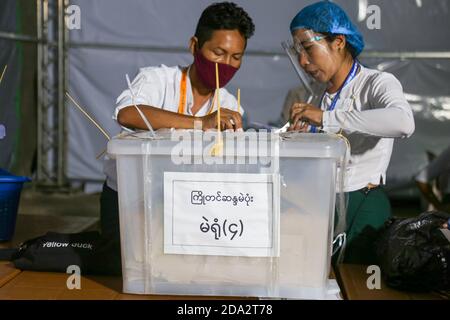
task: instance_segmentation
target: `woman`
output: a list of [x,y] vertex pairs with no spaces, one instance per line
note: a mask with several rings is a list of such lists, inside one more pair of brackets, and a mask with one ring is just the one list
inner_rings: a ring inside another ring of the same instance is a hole
[[322,1],[306,7],[297,14],[292,21],[290,27],[299,64],[315,81],[328,84],[318,106],[305,103],[296,103],[291,107],[290,116],[291,125],[289,129],[307,132],[341,133],[349,140],[351,147],[351,155],[347,165],[344,181],[344,190],[347,196],[347,247],[345,261],[356,263],[369,263],[372,259],[369,253],[372,240],[368,237],[369,231],[380,227],[392,215],[389,200],[382,187],[386,182],[386,173],[393,147],[394,138],[410,137],[414,131],[414,121],[412,111],[404,96],[401,84],[392,74],[367,68],[360,64],[357,58],[365,45],[362,36],[343,10],[334,3]]

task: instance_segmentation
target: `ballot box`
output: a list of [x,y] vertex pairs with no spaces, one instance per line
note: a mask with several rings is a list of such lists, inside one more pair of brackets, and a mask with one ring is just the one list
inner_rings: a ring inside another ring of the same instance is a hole
[[188,130],[167,130],[153,134],[149,132],[131,133],[113,138],[108,144],[108,154],[116,159],[118,184],[123,283],[123,292],[138,294],[162,294],[240,296],[270,298],[296,298],[323,299],[329,288],[329,276],[332,245],[338,172],[346,151],[346,143],[339,136],[324,134],[253,132],[223,133]]

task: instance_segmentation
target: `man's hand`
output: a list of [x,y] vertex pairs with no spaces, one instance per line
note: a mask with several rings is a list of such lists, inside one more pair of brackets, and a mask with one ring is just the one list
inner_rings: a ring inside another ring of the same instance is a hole
[[[240,113],[224,108],[220,108],[220,118],[221,130],[233,129],[232,130],[242,129],[242,118]],[[203,130],[213,129],[217,128],[217,111],[216,111],[208,115],[201,117],[202,125]]]
[[309,123],[309,125],[322,126],[323,115],[323,111],[321,109],[314,106],[310,104],[302,103],[296,103],[291,107],[290,114],[290,120],[291,124],[287,131],[298,131],[305,132]]

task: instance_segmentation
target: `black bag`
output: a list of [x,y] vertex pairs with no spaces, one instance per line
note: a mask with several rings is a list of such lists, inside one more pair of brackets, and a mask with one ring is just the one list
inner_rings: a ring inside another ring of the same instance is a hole
[[440,230],[450,217],[448,213],[434,211],[422,213],[420,216],[412,218],[393,218],[386,222],[385,226],[381,229],[375,244],[376,255],[384,278],[389,286],[394,288],[413,291],[450,290],[450,242]]
[[69,266],[74,265],[78,266],[83,274],[110,275],[121,275],[120,245],[102,237],[99,232],[94,231],[72,234],[68,234],[49,232],[45,235],[27,241],[22,244],[20,248],[11,250],[3,249],[3,259],[9,260],[13,262],[16,268],[24,270],[56,272],[62,272],[66,273]]

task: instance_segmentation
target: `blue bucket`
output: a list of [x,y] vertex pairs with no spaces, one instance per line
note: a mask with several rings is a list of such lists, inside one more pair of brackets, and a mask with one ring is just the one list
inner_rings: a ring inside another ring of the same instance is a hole
[[23,183],[31,181],[28,177],[15,176],[0,168],[0,241],[10,241],[14,234],[17,214],[17,212]]

